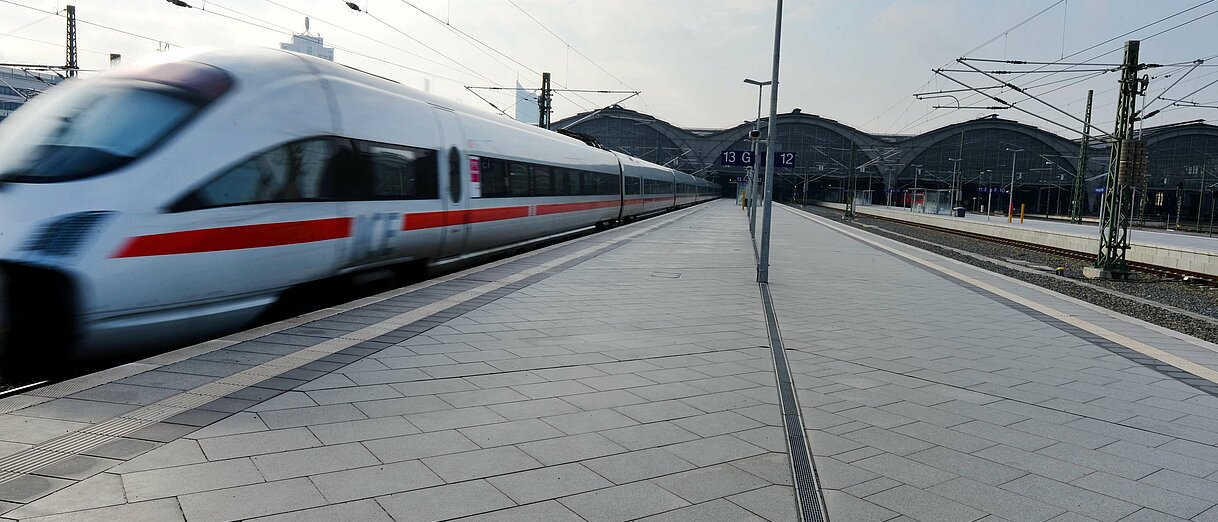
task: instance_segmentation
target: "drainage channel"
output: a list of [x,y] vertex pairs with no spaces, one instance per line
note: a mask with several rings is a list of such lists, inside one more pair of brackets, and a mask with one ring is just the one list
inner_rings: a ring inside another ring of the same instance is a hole
[[807,440],[794,385],[791,375],[771,294],[767,283],[759,283],[777,380],[783,422],[792,470],[796,500],[801,522],[828,522],[828,517],[819,481]]

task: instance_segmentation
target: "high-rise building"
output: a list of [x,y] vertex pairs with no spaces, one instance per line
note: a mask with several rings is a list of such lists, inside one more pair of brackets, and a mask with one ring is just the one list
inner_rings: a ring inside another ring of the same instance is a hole
[[61,81],[61,77],[51,74],[30,72],[25,70],[6,67],[0,67],[0,120],[4,119],[26,101]]
[[523,88],[517,80],[516,87],[515,120],[534,125],[538,124],[539,118],[538,96],[533,91]]
[[281,49],[292,51],[317,57],[330,61],[334,61],[334,48],[324,46],[323,37],[306,34],[295,34],[292,38],[292,43],[280,43]]

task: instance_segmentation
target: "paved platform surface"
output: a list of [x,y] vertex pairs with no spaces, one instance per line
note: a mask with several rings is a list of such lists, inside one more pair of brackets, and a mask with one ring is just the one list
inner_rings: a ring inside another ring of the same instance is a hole
[[832,520],[915,520],[932,521],[1218,520],[1218,386],[1218,346],[1060,295],[801,212],[776,210],[771,290],[783,330],[812,449]]
[[[793,520],[795,508],[775,385],[749,243],[733,206],[722,202],[662,216],[462,274],[278,332],[268,329],[223,341],[221,349],[157,367],[169,359],[146,361],[137,374],[61,397],[44,390],[26,400],[37,403],[0,417],[0,471],[25,470],[0,477],[1,517],[24,520],[235,520],[267,516],[269,520],[444,520],[471,516],[477,520]],[[217,377],[227,385],[211,403],[182,409],[183,394],[205,395]],[[325,355],[287,372],[287,358]],[[161,417],[134,430],[122,427]],[[49,462],[33,470],[30,461]]]
[[[723,200],[700,206],[18,396],[0,400],[0,520],[451,520],[796,520],[796,506],[772,360],[744,215]],[[772,292],[829,518],[837,521],[1218,520],[1218,347],[1080,302],[780,206],[775,208]]]

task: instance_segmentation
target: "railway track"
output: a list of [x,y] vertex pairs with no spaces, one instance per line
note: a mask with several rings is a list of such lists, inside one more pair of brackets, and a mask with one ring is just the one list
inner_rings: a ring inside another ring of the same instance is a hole
[[[1097,260],[1098,254],[1080,252],[1073,250],[1016,240],[958,230],[950,228],[902,220],[880,215],[866,214],[867,218],[935,231],[948,234],[982,240],[992,243],[1026,249],[1057,256],[1081,260],[1091,263]],[[1154,275],[1162,278],[1195,281],[1211,285],[1218,285],[1218,281],[1210,275],[1144,263],[1128,261],[1130,268],[1138,272]]]

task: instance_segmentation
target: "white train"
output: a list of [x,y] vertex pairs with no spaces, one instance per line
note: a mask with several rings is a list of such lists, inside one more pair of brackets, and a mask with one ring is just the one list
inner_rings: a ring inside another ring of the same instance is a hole
[[141,68],[122,69],[59,86],[38,97],[0,124],[0,333],[0,344],[11,353],[68,348],[95,350],[154,345],[212,337],[246,324],[293,286],[351,272],[407,262],[432,263],[467,256],[590,225],[606,225],[719,197],[717,184],[631,157],[603,150],[550,131],[456,107],[439,98],[354,69],[282,50],[205,51]]

